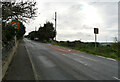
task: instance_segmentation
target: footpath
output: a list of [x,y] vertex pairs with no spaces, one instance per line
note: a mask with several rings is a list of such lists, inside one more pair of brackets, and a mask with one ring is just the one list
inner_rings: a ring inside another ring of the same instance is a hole
[[22,40],[21,40],[18,45],[16,53],[13,57],[13,59],[10,65],[9,66],[9,67],[3,79],[3,82],[6,80],[35,80],[34,75],[32,68],[32,66],[30,62],[30,59],[29,59],[27,51],[25,47],[25,42]]

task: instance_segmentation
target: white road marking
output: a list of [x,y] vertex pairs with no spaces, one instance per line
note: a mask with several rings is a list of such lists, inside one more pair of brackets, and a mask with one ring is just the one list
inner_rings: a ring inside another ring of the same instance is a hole
[[101,56],[98,56],[98,57],[110,60],[115,61],[117,60],[114,59]]
[[34,64],[32,60],[32,58],[28,49],[26,45],[25,47],[28,54],[28,56],[30,60],[34,74],[35,80],[40,80],[38,78],[39,76],[36,71]]
[[113,77],[114,79],[119,80],[120,80],[120,79],[114,76]]
[[40,56],[38,57],[41,62],[42,62],[45,67],[55,67],[55,64],[49,60],[44,56]]
[[78,55],[74,53],[74,55],[76,55],[83,58],[88,59],[93,61],[97,61],[97,60],[89,58],[84,56]]
[[100,56],[97,57],[104,58],[106,57]]
[[72,50],[67,50],[70,51]]
[[85,62],[81,61],[78,59],[74,59],[74,60],[79,62],[85,65],[87,65]]
[[86,66],[89,65],[84,62],[79,60],[80,59],[75,59],[65,54],[61,54],[63,55],[70,58],[71,59],[72,59]]
[[105,58],[113,61],[117,61],[115,59],[109,58]]
[[72,50],[66,50],[57,48],[57,50],[68,52],[67,51],[71,52],[70,51]]
[[59,49],[57,50],[65,51],[67,50]]

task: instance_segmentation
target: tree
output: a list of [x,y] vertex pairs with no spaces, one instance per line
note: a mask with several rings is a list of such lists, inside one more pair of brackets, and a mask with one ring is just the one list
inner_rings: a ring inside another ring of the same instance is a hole
[[43,27],[41,25],[38,31],[34,31],[30,32],[28,36],[27,37],[33,40],[36,38],[39,38],[40,41],[47,41],[47,42],[51,40],[53,40],[56,35],[56,32],[53,26],[53,23],[49,22],[46,22]]
[[2,35],[3,39],[2,39],[4,43],[8,43],[6,42],[9,41],[13,39],[15,34],[15,29],[11,27],[8,23],[10,23],[11,20],[16,20],[20,22],[20,26],[21,26],[18,32],[17,31],[17,36],[18,38],[22,37],[25,32],[25,27],[22,22],[23,20],[23,22],[27,22],[29,18],[30,19],[34,19],[32,18],[36,17],[36,12],[37,8],[35,7],[36,3],[37,2],[31,1],[20,2],[16,2],[10,1],[12,2],[2,2]]
[[25,27],[23,23],[21,21],[20,23],[20,27],[17,31],[16,29],[17,33],[16,31],[17,39],[18,39],[22,38],[26,31],[25,32]]
[[3,38],[4,36],[3,42],[9,41],[13,39],[15,35],[15,31],[16,31],[17,39],[18,39],[22,38],[25,33],[25,27],[23,23],[19,21],[20,23],[20,28],[17,30],[14,29],[14,27],[12,27],[10,22],[8,23],[3,31],[3,36],[4,34]]
[[15,29],[9,24],[8,23],[5,27],[5,28],[2,33],[6,39],[4,40],[3,38],[3,42],[11,41],[14,37],[15,33]]
[[39,28],[37,35],[38,35],[39,40],[44,40],[48,41],[53,40],[56,35],[56,32],[53,26],[53,23],[49,22],[45,22],[47,23],[43,25],[45,26]]
[[18,2],[20,3],[14,2],[2,2],[2,20],[7,21],[9,21],[11,19],[17,19],[17,20],[26,22],[28,19],[32,19],[32,18],[36,17],[36,12],[37,8],[35,8],[36,2],[29,1],[31,2],[27,1],[25,2]]
[[29,39],[34,40],[35,36],[35,31],[33,31],[29,33],[28,38],[31,38]]

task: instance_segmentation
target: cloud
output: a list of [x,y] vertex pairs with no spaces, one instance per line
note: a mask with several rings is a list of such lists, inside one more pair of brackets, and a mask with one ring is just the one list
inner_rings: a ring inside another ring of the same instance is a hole
[[84,41],[94,41],[94,37],[93,28],[98,27],[100,31],[100,34],[98,34],[98,41],[106,41],[106,37],[110,38],[107,40],[112,41],[112,36],[117,36],[118,24],[118,6],[116,2],[98,2],[100,1],[94,2],[84,2],[83,0],[79,1],[75,1],[71,0],[71,1],[64,2],[64,0],[60,1],[56,1],[56,2],[53,0],[50,2],[38,2],[38,6],[37,4],[38,9],[38,13],[40,13],[40,15],[33,21],[29,25],[25,25],[29,28],[27,28],[27,33],[33,30],[34,30],[35,27],[39,28],[40,24],[43,25],[47,20],[53,22],[54,24],[54,19],[53,21],[54,16],[54,12],[57,12],[57,40],[73,40],[80,39]]
[[[62,38],[64,39],[62,40],[72,40],[70,41],[77,40],[83,40],[81,41],[85,40],[89,40],[91,37],[91,35],[89,34],[84,33],[80,32],[76,33],[63,34],[65,35],[61,34],[59,35],[58,40]],[[79,39],[78,37],[79,35]]]

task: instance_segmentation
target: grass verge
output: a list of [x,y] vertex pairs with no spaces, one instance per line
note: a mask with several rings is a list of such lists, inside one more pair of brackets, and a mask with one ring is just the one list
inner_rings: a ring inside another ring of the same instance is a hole
[[51,43],[47,43],[50,44],[56,45],[60,46],[70,48],[84,52],[88,53],[89,54],[97,55],[102,56],[109,58],[114,58],[112,59],[120,60],[119,53],[118,54],[118,50],[115,46],[114,48],[114,44],[109,46],[105,46],[99,45],[96,49],[93,44],[78,43],[77,44],[73,43],[75,44],[65,42],[63,43],[49,42]]

